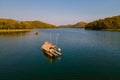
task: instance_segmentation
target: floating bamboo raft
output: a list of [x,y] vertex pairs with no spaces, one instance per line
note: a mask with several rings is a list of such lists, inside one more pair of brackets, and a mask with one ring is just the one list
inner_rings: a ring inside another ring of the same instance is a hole
[[41,48],[43,52],[52,57],[60,56],[62,53],[61,54],[60,50],[57,49],[56,45],[50,42],[46,41],[42,46]]

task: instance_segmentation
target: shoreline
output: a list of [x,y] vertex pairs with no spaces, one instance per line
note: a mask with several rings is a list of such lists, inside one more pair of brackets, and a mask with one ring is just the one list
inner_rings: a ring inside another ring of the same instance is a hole
[[118,31],[116,32],[120,31],[120,29],[103,29],[103,31]]
[[[97,31],[109,31],[120,32],[120,29],[102,29],[100,30],[95,30]],[[84,29],[87,30],[94,30],[96,29]]]
[[8,30],[0,30],[0,32],[28,32],[33,29],[10,29]]

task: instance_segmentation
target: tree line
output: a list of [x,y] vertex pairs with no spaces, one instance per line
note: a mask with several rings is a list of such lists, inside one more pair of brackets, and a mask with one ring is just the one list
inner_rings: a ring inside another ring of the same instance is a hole
[[56,26],[54,25],[43,22],[39,21],[35,20],[37,21],[19,21],[11,19],[0,18],[0,29],[31,29],[44,28],[56,28]]
[[85,22],[79,22],[77,23],[72,25],[68,24],[70,25],[62,25],[58,27],[65,28],[84,28],[87,23]]
[[85,29],[97,30],[101,30],[112,29],[120,29],[120,16],[112,16],[114,17],[109,17],[102,19],[97,20],[89,23],[85,25]]

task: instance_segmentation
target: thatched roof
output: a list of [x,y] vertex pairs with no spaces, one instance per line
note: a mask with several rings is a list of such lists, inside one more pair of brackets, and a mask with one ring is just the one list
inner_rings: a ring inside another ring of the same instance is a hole
[[50,48],[56,48],[56,44],[55,46],[54,44],[47,41],[42,45],[42,49],[47,50],[45,51],[49,51]]

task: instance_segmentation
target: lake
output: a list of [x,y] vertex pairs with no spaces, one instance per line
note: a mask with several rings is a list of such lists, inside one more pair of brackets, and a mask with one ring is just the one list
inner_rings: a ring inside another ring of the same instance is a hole
[[[86,30],[82,29],[75,29],[69,28],[71,29],[65,28],[67,29],[62,28],[64,29],[49,29],[33,30],[29,32],[15,33],[0,33],[0,80],[120,80],[120,32],[99,31]],[[62,56],[60,56],[54,59],[52,59],[44,54],[40,49],[42,45],[45,41],[50,41],[56,44],[57,44],[57,46],[61,48],[62,52]],[[34,34],[35,31],[38,31],[39,34],[37,35]]]

